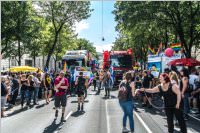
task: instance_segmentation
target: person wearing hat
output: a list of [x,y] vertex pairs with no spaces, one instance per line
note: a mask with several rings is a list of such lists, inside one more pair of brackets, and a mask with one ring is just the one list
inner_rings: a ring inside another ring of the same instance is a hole
[[[76,92],[78,96],[78,106],[77,111],[80,111],[81,108],[81,111],[83,111],[84,105],[84,94],[86,89],[88,85],[86,80],[83,76],[83,72],[80,72],[79,75],[79,77],[77,78],[75,83],[77,90]],[[80,108],[80,103],[82,103],[81,107]]]
[[67,78],[64,77],[64,71],[60,71],[60,74],[59,75],[55,80],[54,84],[55,88],[54,87],[55,91],[55,106],[56,110],[55,115],[56,119],[58,116],[58,109],[60,106],[61,104],[62,108],[62,111],[61,122],[64,122],[65,121],[64,118],[65,109],[67,101],[66,92],[69,86],[69,84]]

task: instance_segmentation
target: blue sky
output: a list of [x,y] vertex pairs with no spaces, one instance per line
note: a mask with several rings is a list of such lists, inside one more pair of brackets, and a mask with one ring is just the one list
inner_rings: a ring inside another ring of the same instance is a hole
[[114,5],[115,1],[104,1],[103,4],[103,17],[104,19],[103,24],[104,35],[105,41],[102,41],[102,1],[91,1],[91,8],[95,10],[92,12],[90,17],[86,20],[79,22],[81,23],[76,24],[76,32],[78,33],[78,37],[80,38],[84,38],[88,40],[93,43],[96,48],[98,52],[102,52],[104,50],[110,50],[117,35],[117,33],[115,30],[116,23],[114,20],[114,14],[112,14],[112,12],[114,9]]

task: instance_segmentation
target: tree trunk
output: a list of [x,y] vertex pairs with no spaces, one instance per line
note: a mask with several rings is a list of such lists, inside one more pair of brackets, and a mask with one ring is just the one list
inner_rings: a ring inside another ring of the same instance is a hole
[[166,32],[168,32],[166,28],[165,35],[165,40],[166,38],[164,48],[165,50],[168,46],[167,47],[169,38],[168,36],[168,33]]
[[45,68],[49,68],[49,64],[51,56],[53,53],[58,39],[58,35],[60,31],[59,31],[57,32],[56,32],[54,40],[53,45],[49,51],[48,54],[46,63]]
[[57,69],[57,67],[56,63],[57,65],[57,60],[55,59],[54,61],[55,65],[54,63],[55,67],[54,65],[55,69],[54,69],[56,73]]
[[20,47],[21,49],[20,44],[20,39],[18,39],[18,65],[21,66],[21,50]]
[[34,55],[33,57],[34,67],[36,67],[36,56]]

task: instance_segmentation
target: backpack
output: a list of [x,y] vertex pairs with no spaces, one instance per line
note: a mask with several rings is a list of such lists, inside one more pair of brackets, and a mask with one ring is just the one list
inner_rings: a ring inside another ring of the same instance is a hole
[[85,80],[86,82],[85,78],[79,77],[78,80],[77,90],[81,91],[85,91],[86,87],[85,86]]
[[130,85],[128,83],[122,82],[119,86],[118,99],[121,101],[126,101],[127,99],[128,94],[127,85]]

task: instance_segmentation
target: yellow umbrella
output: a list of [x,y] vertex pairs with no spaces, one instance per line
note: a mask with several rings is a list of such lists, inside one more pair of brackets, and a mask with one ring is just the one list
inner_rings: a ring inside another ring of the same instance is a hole
[[41,69],[33,67],[27,66],[17,66],[19,67],[14,67],[9,69],[10,72],[37,72],[39,69],[39,72],[42,71]]

